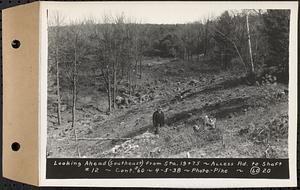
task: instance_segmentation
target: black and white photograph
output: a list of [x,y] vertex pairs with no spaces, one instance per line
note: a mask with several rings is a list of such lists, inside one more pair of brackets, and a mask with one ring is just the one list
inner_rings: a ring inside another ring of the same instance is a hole
[[298,2],[286,1],[83,1],[72,2],[52,1],[38,1],[3,10],[3,116],[3,176],[11,180],[36,186],[51,187],[108,187],[163,188],[232,188],[297,187],[297,139],[298,27]]
[[244,9],[215,6],[206,6],[168,2],[150,4],[134,3],[118,7],[118,3],[108,3],[100,6],[91,6],[78,12],[68,9],[47,9],[48,39],[47,88],[47,158],[226,158],[261,158],[284,159],[289,158],[288,144],[289,130],[289,79],[290,9]]

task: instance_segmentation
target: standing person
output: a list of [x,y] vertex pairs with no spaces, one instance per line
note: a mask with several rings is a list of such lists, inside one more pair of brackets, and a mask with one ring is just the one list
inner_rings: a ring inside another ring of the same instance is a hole
[[158,128],[164,126],[164,114],[161,107],[158,107],[156,111],[153,114],[153,124],[155,131],[154,130],[155,134],[158,134],[159,133]]

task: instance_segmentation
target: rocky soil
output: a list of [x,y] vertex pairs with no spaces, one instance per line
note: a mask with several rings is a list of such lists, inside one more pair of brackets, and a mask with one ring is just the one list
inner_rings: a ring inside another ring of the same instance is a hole
[[[63,123],[59,127],[56,123],[55,105],[49,97],[48,106],[48,124],[47,157],[87,157],[91,158],[110,157],[163,157],[184,158],[188,157],[203,158],[287,158],[288,154],[288,86],[276,82],[276,78],[269,76],[251,86],[240,76],[240,72],[221,71],[208,65],[205,61],[195,62],[185,62],[178,60],[148,60],[143,63],[143,74],[137,85],[135,92],[129,96],[124,84],[120,81],[120,89],[124,85],[124,90],[120,92],[120,98],[127,101],[121,101],[119,108],[108,115],[107,110],[106,94],[99,87],[99,82],[92,77],[83,81],[80,89],[78,102],[76,127],[70,130],[71,122],[71,107],[67,104],[62,105],[62,113]],[[162,106],[166,119],[166,125],[159,129],[159,134],[154,136],[152,124],[152,115],[158,105]],[[210,129],[202,123],[205,115],[216,119],[216,128]],[[63,91],[63,102],[70,102],[68,91]]]

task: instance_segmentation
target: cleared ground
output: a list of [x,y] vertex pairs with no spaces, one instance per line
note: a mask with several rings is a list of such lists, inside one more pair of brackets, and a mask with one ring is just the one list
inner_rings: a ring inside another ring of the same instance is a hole
[[[137,89],[134,95],[136,98],[134,102],[122,109],[117,109],[107,116],[106,111],[107,106],[106,95],[99,87],[101,81],[97,81],[94,76],[82,82],[79,93],[76,128],[68,131],[71,125],[71,106],[65,105],[62,113],[63,123],[60,127],[56,125],[55,107],[49,106],[48,119],[47,157],[169,157],[226,158],[242,158],[246,157],[257,158],[288,158],[288,143],[287,139],[288,123],[288,99],[287,86],[280,83],[248,86],[241,76],[240,72],[221,71],[210,66],[203,61],[185,62],[179,60],[148,60],[143,63],[143,74],[137,85]],[[159,129],[159,135],[153,135],[152,115],[158,105],[162,105],[166,118],[166,125]],[[203,126],[203,115],[209,115],[217,119],[217,129],[209,129]],[[64,92],[63,100],[68,101],[68,91]],[[196,124],[200,130],[193,129]]]

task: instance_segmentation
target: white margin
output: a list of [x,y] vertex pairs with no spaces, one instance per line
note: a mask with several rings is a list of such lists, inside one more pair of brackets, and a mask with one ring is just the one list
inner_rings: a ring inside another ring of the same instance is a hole
[[40,126],[39,127],[39,146],[39,156],[40,154],[39,163],[39,185],[43,185],[43,179],[46,179],[46,160],[47,126],[47,90],[48,60],[48,31],[47,8],[47,4],[44,3],[46,2],[40,2],[40,13],[39,11],[40,17],[40,53],[40,75],[39,73],[40,79],[40,93],[39,98],[40,96],[39,107],[40,112],[39,117],[40,121],[39,122]]

